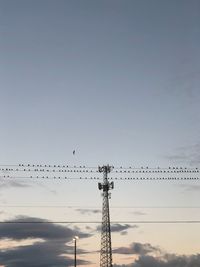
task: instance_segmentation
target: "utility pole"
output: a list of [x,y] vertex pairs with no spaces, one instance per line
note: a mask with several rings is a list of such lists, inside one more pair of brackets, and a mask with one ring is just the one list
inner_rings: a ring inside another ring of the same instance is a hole
[[78,266],[77,265],[77,244],[78,236],[76,236],[73,238],[74,244],[74,267]]
[[111,237],[110,220],[109,205],[109,201],[110,195],[109,190],[113,189],[114,187],[114,183],[112,182],[108,182],[108,173],[110,173],[113,168],[114,167],[112,167],[108,165],[104,166],[98,168],[98,171],[103,173],[103,183],[98,183],[98,186],[99,190],[103,190],[103,195],[102,193],[103,198],[102,213],[102,219],[101,238],[101,242],[100,263],[100,267],[112,267],[112,252]]

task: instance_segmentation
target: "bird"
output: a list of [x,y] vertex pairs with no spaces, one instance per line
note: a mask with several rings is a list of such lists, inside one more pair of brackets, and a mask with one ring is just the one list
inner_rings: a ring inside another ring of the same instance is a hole
[[75,155],[75,150],[73,150],[73,155]]

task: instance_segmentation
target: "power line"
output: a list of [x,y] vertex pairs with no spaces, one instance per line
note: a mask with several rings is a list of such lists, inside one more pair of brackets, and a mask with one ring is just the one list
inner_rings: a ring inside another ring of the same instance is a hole
[[84,169],[57,169],[53,168],[51,169],[37,168],[31,169],[23,168],[25,169],[15,168],[0,168],[0,171],[5,172],[39,172],[56,173],[98,173],[97,169],[96,171],[92,170]]
[[[188,172],[192,171],[199,172],[199,168],[195,167],[173,167],[175,166],[169,167],[159,167],[161,166],[155,167],[148,167],[150,166],[144,167],[132,167],[134,166],[126,167],[121,166],[119,167],[112,167],[114,168],[114,172],[124,172],[135,171],[133,172],[141,171],[145,172],[155,171],[159,172],[164,171],[168,172],[169,171],[177,171]],[[93,169],[98,170],[98,167],[81,165],[73,165],[73,166],[69,164],[25,164],[21,163],[23,164],[0,164],[0,167],[5,167],[5,168],[9,167],[18,168],[30,168],[28,169],[35,168],[44,168],[42,169],[50,168],[69,169]]]
[[132,167],[134,166],[126,167],[121,166],[119,167],[114,167],[115,170],[132,170],[130,169],[137,170],[141,170],[139,169],[146,170],[199,170],[199,168],[195,167],[176,167],[172,166],[166,167],[159,167],[161,166],[155,167],[148,167],[150,166],[142,167]]
[[5,176],[0,176],[0,180],[2,177],[2,179],[6,178],[4,179],[30,179],[28,180],[33,179],[44,179],[55,180],[53,179],[60,180],[82,180],[80,179],[87,180],[98,180],[102,178],[98,177],[75,177],[59,176],[17,176],[3,175]]
[[188,169],[183,170],[179,169],[180,170],[174,169],[153,169],[149,170],[149,169],[147,170],[140,169],[136,170],[131,170],[125,171],[127,170],[122,171],[124,170],[113,171],[113,172],[118,173],[146,173],[199,173],[199,170],[197,169],[192,169],[188,170]]
[[[0,176],[0,179],[44,179],[55,180],[53,179],[60,180],[99,180],[102,178],[98,177],[78,177],[60,176],[22,176],[18,176],[2,175],[4,176]],[[136,180],[151,181],[156,181],[163,180],[167,181],[172,180],[200,180],[200,177],[181,177],[176,176],[172,177],[109,177],[108,180],[119,180],[128,181],[133,180],[138,181]]]
[[73,165],[73,166],[69,164],[25,164],[21,163],[23,164],[0,164],[0,167],[20,167],[37,168],[81,168],[94,169],[98,169],[97,167],[81,165]]
[[[101,209],[101,207],[99,206],[88,206],[70,205],[0,205],[0,208],[70,208],[89,209]],[[200,209],[200,206],[113,206],[109,208],[112,209]]]
[[[13,168],[0,168],[0,171],[13,172],[39,172],[58,173],[99,173],[99,171],[85,168],[83,169],[72,168],[68,169],[61,169],[63,168],[57,169],[53,168],[51,169],[38,168],[32,169],[23,168],[25,169]],[[199,173],[199,170],[194,169],[188,170],[189,169],[184,170],[168,169],[167,170],[163,169],[157,169],[147,170],[140,169],[136,170],[115,170],[112,172],[119,174],[132,173],[136,174],[141,173],[143,174],[158,173]]]
[[[155,220],[149,221],[151,220],[147,221],[131,220],[132,221],[124,220],[126,221],[121,220],[123,221],[113,221],[109,223],[112,224],[152,224],[199,224],[200,222],[200,220],[174,220],[164,221],[166,220],[160,221],[161,220],[157,221]],[[100,224],[103,222],[99,221],[0,221],[0,224]]]

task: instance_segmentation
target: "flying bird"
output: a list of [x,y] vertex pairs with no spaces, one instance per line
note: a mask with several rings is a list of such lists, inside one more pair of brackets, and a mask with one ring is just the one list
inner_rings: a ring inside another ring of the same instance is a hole
[[73,155],[75,155],[75,150],[73,150]]

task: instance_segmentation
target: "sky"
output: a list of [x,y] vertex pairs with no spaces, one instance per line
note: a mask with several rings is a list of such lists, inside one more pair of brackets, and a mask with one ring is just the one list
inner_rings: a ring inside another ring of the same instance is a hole
[[[89,0],[0,0],[0,112],[1,116],[0,133],[0,165],[37,164],[57,164],[98,167],[104,164],[113,165],[115,169],[121,166],[148,167],[200,167],[200,141],[199,137],[200,125],[200,92],[199,88],[200,76],[200,2],[196,0],[124,0],[95,1]],[[99,266],[100,232],[98,223],[79,224],[80,221],[101,221],[101,194],[98,190],[97,181],[77,180],[61,181],[13,179],[7,180],[1,178],[0,189],[0,221],[12,221],[12,224],[0,224],[0,267],[18,267],[73,266],[73,236],[78,235],[78,266]],[[188,267],[200,265],[199,245],[200,241],[199,224],[132,224],[127,221],[144,220],[200,220],[199,194],[200,186],[198,181],[155,182],[145,181],[116,181],[110,202],[112,229],[113,263],[115,267]],[[42,222],[40,224],[17,224],[18,220]],[[63,221],[78,221],[73,224],[44,223]],[[0,177],[6,173],[1,170]]]

